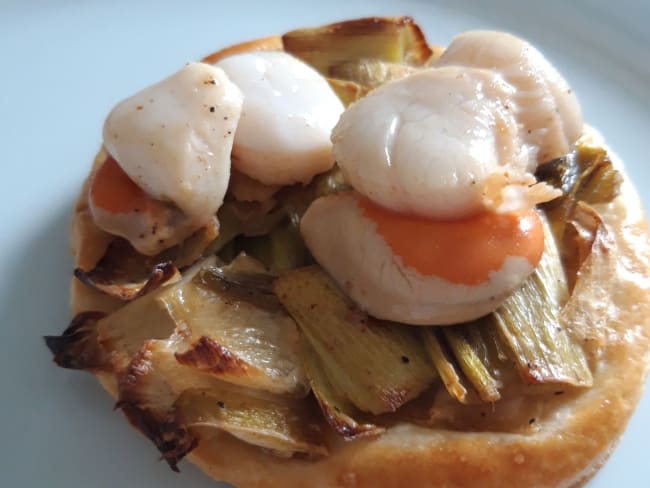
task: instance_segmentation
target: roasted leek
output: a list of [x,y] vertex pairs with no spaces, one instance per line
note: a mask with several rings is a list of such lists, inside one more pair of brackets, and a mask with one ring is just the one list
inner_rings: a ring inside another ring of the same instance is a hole
[[548,225],[544,219],[545,235],[545,250],[540,263],[529,279],[490,316],[491,323],[508,349],[523,380],[530,383],[560,383],[582,387],[591,386],[593,379],[585,356],[580,346],[573,341],[560,322],[559,317],[561,308],[568,298],[566,280],[555,241]]
[[294,322],[286,313],[272,293],[256,285],[270,277],[260,270],[257,275],[250,271],[250,258],[240,256],[224,269],[206,267],[192,280],[159,298],[178,328],[183,331],[183,342],[187,347],[180,347],[177,356],[179,362],[229,382],[279,393],[289,393],[304,396],[306,392],[306,380],[298,359],[298,332]]
[[446,340],[460,368],[466,377],[475,388],[481,400],[485,402],[493,402],[498,401],[501,397],[499,392],[500,382],[494,378],[476,351],[476,347],[471,344],[467,337],[471,332],[471,327],[477,327],[476,323],[466,326],[444,327],[443,332]]
[[282,35],[283,46],[286,51],[311,65],[324,75],[329,76],[331,67],[364,59],[375,59],[390,62],[421,66],[431,57],[432,53],[419,27],[408,17],[397,17],[393,18],[368,18],[332,24],[316,28],[295,30]]
[[371,423],[361,423],[355,419],[359,417],[360,413],[343,394],[337,391],[332,385],[320,361],[315,352],[305,341],[301,346],[301,352],[302,362],[309,380],[312,391],[328,424],[346,439],[350,439],[379,435],[384,429]]
[[209,389],[189,389],[183,392],[173,406],[175,422],[199,436],[209,434],[211,430],[224,431],[248,443],[268,449],[278,455],[285,457],[298,453],[314,456],[327,455],[327,450],[322,442],[320,428],[307,404],[280,397],[264,398],[227,388],[213,387]]
[[428,353],[438,373],[443,384],[450,395],[461,403],[466,403],[468,395],[468,389],[452,357],[445,351],[444,346],[438,336],[439,331],[432,327],[428,327],[422,329],[422,337]]
[[312,347],[318,355],[329,379],[335,389],[341,392],[360,410],[376,414],[393,411],[406,402],[416,397],[432,383],[436,376],[435,370],[415,332],[411,328],[374,319],[358,309],[319,266],[296,269],[282,274],[274,284],[274,291],[298,325]]

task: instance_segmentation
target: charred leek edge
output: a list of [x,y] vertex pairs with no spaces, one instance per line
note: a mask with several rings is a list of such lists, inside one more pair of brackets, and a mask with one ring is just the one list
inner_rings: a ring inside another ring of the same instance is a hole
[[344,395],[335,390],[327,376],[315,352],[305,340],[301,344],[301,359],[310,383],[311,389],[320,407],[324,417],[328,424],[346,439],[350,440],[358,438],[374,436],[381,433],[386,429],[369,423],[359,423],[355,418],[360,414]]
[[[223,402],[227,398],[238,399],[251,399],[256,402],[266,402],[270,405],[296,405],[303,422],[310,421],[308,406],[302,402],[256,390],[225,383],[211,376],[179,364],[175,356],[178,345],[178,337],[170,340],[147,340],[125,369],[117,374],[119,395],[116,407],[122,409],[129,420],[154,442],[174,470],[178,461],[194,447],[200,439],[200,432],[192,432],[174,416],[174,404],[183,393],[189,390],[202,390],[221,393]],[[242,440],[258,446],[267,447],[265,443],[261,444],[254,436],[239,436]],[[283,450],[283,455],[287,455],[286,444],[277,446]],[[204,413],[196,409],[189,412]],[[285,420],[278,418],[279,425]]]
[[315,457],[327,455],[327,450],[323,443],[321,430],[305,402],[297,402],[279,397],[272,400],[260,398],[223,388],[212,388],[208,389],[189,389],[183,392],[174,404],[175,420],[177,424],[195,433],[200,437],[208,428],[226,432],[248,443],[271,450],[277,455],[285,457],[300,453]]
[[[481,359],[472,345],[466,337],[467,331],[457,327],[445,327],[442,331],[449,345],[460,368],[476,390],[481,400],[485,402],[497,402],[501,397],[498,389],[502,386],[498,380],[494,378]],[[469,327],[477,327],[475,323]]]
[[567,298],[566,281],[555,242],[547,222],[544,218],[545,250],[540,263],[530,278],[491,315],[492,325],[508,348],[512,357],[523,380],[530,383],[561,383],[581,387],[592,386],[593,380],[584,352],[578,344],[574,343],[559,321],[560,308]]
[[307,382],[298,357],[298,331],[295,324],[275,297],[268,289],[269,274],[264,273],[252,274],[249,264],[252,259],[241,255],[225,268],[204,267],[195,278],[170,292],[160,296],[159,300],[183,336],[182,342],[186,347],[179,347],[176,357],[180,363],[234,384],[267,390],[280,394],[290,394],[304,397],[308,392]]
[[145,256],[137,252],[125,239],[117,238],[111,242],[102,257],[91,270],[87,271],[78,268],[74,270],[74,275],[87,286],[106,294],[126,301],[133,300],[153,291],[164,284],[172,283],[180,279],[180,270],[189,267],[200,259],[208,247],[215,239],[219,231],[219,226],[216,219],[212,219],[209,223],[199,229],[181,243],[166,250],[154,256]]
[[590,204],[605,203],[609,203],[619,194],[622,181],[622,177],[618,171],[614,168],[612,162],[604,149],[587,146],[580,146],[577,155],[579,166],[585,168],[576,184],[574,195],[574,199],[580,201]]
[[367,18],[332,24],[316,28],[295,30],[282,35],[284,50],[311,65],[325,76],[329,75],[330,68],[342,63],[364,59],[376,59],[389,62],[409,64],[415,66],[422,66],[431,57],[432,53],[420,28],[408,17],[397,17],[393,18]]
[[44,338],[47,346],[54,355],[54,361],[59,367],[92,371],[111,371],[110,359],[99,344],[97,334],[97,322],[105,317],[106,313],[91,311],[80,313],[74,317],[66,330],[59,336],[45,336]]
[[411,328],[377,320],[358,310],[318,265],[293,270],[282,274],[274,284],[275,293],[294,319],[319,357],[334,388],[342,393],[360,410],[376,414],[393,411],[406,402],[416,397],[431,384],[436,377],[436,373],[415,333]]
[[147,294],[166,283],[177,281],[180,277],[180,272],[171,261],[157,263],[153,260],[137,253],[128,242],[122,239],[115,239],[108,247],[105,254],[91,271],[85,271],[77,267],[74,271],[74,276],[87,286],[103,293],[125,301],[133,300]]
[[622,180],[620,173],[615,169],[605,150],[580,143],[580,140],[574,152],[540,166],[536,174],[538,179],[562,190],[564,196],[542,205],[546,211],[554,233],[558,242],[563,242],[562,238],[565,227],[575,209],[577,202],[581,201],[591,204],[611,202],[620,192],[620,187]]
[[158,290],[136,300],[130,302],[98,322],[97,327],[97,339],[106,354],[110,356],[113,369],[117,371],[123,370],[131,359],[140,349],[146,340],[168,339],[176,330],[176,324],[165,309],[160,299],[183,285],[193,278],[202,268],[213,265],[215,261],[214,257],[204,259],[187,270],[182,280],[175,284]]
[[462,403],[466,403],[468,390],[462,379],[452,358],[446,352],[443,347],[435,329],[433,328],[423,328],[422,333],[423,340],[430,357],[446,389],[451,396]]

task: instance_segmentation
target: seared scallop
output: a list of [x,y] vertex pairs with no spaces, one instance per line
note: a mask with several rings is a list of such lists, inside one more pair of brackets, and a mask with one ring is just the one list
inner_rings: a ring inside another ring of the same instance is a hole
[[444,325],[475,319],[492,311],[532,272],[540,259],[544,248],[543,229],[535,209],[513,213],[484,212],[465,219],[453,221],[437,221],[415,216],[404,216],[378,206],[362,196],[352,192],[322,197],[312,203],[301,221],[301,231],[307,245],[315,258],[361,308],[376,317],[414,325]]
[[221,69],[203,63],[190,63],[177,73],[123,101],[112,110],[104,124],[104,145],[111,157],[93,178],[90,195],[90,207],[97,225],[112,233],[125,237],[140,251],[146,254],[153,254],[180,241],[213,218],[222,203],[229,181],[234,133],[242,110],[243,95]]
[[315,175],[331,168],[333,164],[331,149],[330,133],[343,110],[343,105],[324,78],[314,69],[296,58],[284,52],[252,52],[234,55],[218,61],[215,65],[223,69],[244,94],[244,104],[242,116],[235,137],[233,152],[233,167],[256,180],[268,185],[284,185],[309,182]]

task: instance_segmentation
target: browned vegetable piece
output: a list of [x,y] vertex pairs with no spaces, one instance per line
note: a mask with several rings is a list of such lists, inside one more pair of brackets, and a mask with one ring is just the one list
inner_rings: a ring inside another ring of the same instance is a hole
[[345,396],[333,387],[315,352],[305,340],[301,344],[301,352],[302,362],[309,380],[312,391],[328,424],[347,440],[378,435],[386,429],[370,423],[360,423],[357,419],[363,415],[349,402]]
[[80,313],[74,317],[66,330],[59,336],[45,336],[44,338],[47,346],[54,355],[54,360],[57,365],[66,368],[93,371],[111,371],[110,359],[99,344],[97,333],[97,322],[106,315],[101,312],[88,311]]
[[126,301],[135,299],[153,291],[163,284],[172,283],[180,279],[179,269],[183,269],[193,264],[200,259],[210,244],[216,239],[219,232],[219,226],[216,219],[212,219],[209,223],[202,227],[181,243],[154,256],[146,256],[138,253],[126,239],[116,238],[110,243],[105,253],[93,269],[86,271],[80,268],[75,269],[74,273],[76,277],[88,286],[101,292]]
[[87,286],[122,300],[132,300],[144,295],[157,288],[163,284],[180,278],[180,274],[177,268],[169,261],[155,264],[147,265],[148,258],[136,252],[125,239],[116,239],[109,246],[106,253],[93,269],[87,272],[78,268],[74,270],[74,275]]
[[568,297],[566,280],[556,244],[547,222],[543,218],[545,237],[545,250],[539,265],[518,291],[512,294],[490,317],[493,326],[513,359],[522,379],[530,383],[560,383],[578,387],[590,387],[593,379],[583,350],[571,337],[559,319],[560,310]]
[[292,270],[282,274],[274,283],[274,291],[289,313],[296,321],[307,340],[318,355],[329,379],[334,389],[341,392],[360,410],[376,414],[395,411],[402,405],[422,393],[436,378],[436,372],[415,332],[412,328],[374,319],[358,309],[318,265]]
[[569,290],[573,290],[577,279],[579,270],[591,253],[594,244],[599,237],[608,234],[605,225],[599,213],[592,207],[582,201],[578,201],[572,213],[565,226],[563,237],[562,254],[562,258],[565,268]]
[[285,51],[301,59],[314,67],[325,76],[329,76],[331,67],[364,59],[375,59],[395,63],[401,63],[420,67],[431,57],[432,53],[421,30],[410,17],[378,18],[374,17],[348,21],[323,26],[318,28],[294,30],[283,35],[282,40]]
[[322,432],[314,413],[307,402],[296,401],[285,397],[261,398],[252,393],[238,391],[225,387],[219,388],[213,387],[209,389],[186,389],[174,404],[174,421],[200,438],[203,435],[213,436],[215,430],[226,432],[247,443],[268,449],[275,454],[282,457],[288,457],[298,453],[318,458],[328,453],[322,441]]
[[579,142],[575,151],[567,155],[540,166],[536,173],[537,178],[550,184],[562,190],[563,196],[543,205],[548,217],[557,241],[563,243],[562,236],[566,222],[570,220],[578,202],[581,201],[590,205],[610,202],[619,194],[622,177],[614,167],[611,160],[604,149],[590,146]]
[[308,390],[305,375],[298,358],[298,333],[295,323],[280,304],[270,288],[271,277],[260,264],[245,255],[237,257],[228,267],[204,267],[194,279],[158,297],[183,335],[177,349],[176,358],[182,364],[232,383],[279,393],[285,393],[297,396],[305,396]]
[[[298,451],[324,455],[324,448],[318,442],[318,429],[316,425],[312,426],[309,406],[302,401],[241,387],[223,382],[210,375],[180,364],[176,358],[176,352],[181,345],[177,336],[167,340],[147,340],[118,378],[119,396],[117,406],[122,409],[132,423],[153,441],[173,468],[178,460],[196,446],[202,434],[206,434],[206,428],[216,428],[235,435],[246,442],[268,448],[277,449],[277,454],[288,455]],[[218,407],[219,400],[230,407],[226,418],[221,417],[211,407]],[[192,392],[207,392],[194,397]],[[261,431],[255,436],[256,428]]]
[[481,400],[485,402],[497,402],[501,397],[499,389],[502,385],[498,380],[494,378],[477,351],[481,344],[476,344],[477,341],[471,341],[468,337],[478,325],[475,322],[470,324],[443,328],[442,332],[455,358],[457,363],[467,379],[469,380],[477,392]]
[[198,439],[173,420],[173,403],[183,391],[189,388],[210,388],[218,381],[181,365],[174,358],[174,341],[147,340],[123,371],[117,374],[118,386],[118,401],[115,407],[121,409],[129,421],[152,441],[160,451],[163,457],[174,471],[178,471],[176,464],[197,445]]
[[442,332],[432,327],[427,327],[422,329],[422,337],[428,353],[446,389],[451,396],[462,403],[466,403],[468,395],[468,386],[462,377],[457,365],[454,361],[452,356],[447,352],[440,336]]

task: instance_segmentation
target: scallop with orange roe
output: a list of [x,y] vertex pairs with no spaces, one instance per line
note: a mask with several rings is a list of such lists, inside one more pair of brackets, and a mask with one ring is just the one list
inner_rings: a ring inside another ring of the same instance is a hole
[[308,247],[316,259],[334,278],[359,306],[375,317],[415,325],[445,325],[476,319],[494,310],[534,269],[540,260],[544,247],[543,227],[535,209],[503,214],[484,212],[459,220],[443,221],[399,214],[385,209],[354,193],[332,195],[318,199],[310,206],[301,223],[301,231]]
[[157,253],[162,248],[169,247],[194,230],[195,224],[173,205],[154,199],[142,190],[124,171],[112,157],[108,156],[91,177],[89,193],[89,205],[95,222],[108,232],[127,238],[138,251],[150,255]]

